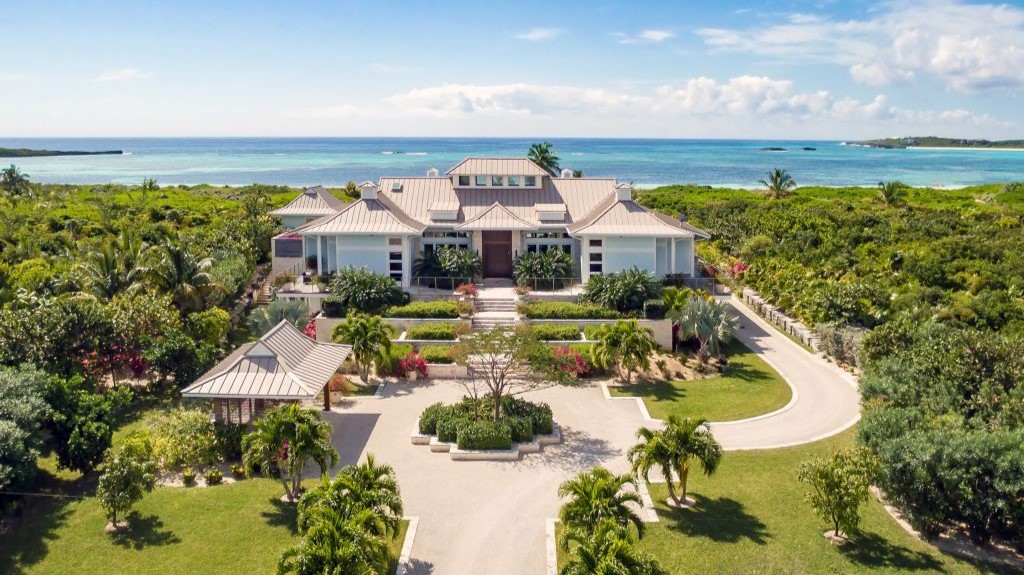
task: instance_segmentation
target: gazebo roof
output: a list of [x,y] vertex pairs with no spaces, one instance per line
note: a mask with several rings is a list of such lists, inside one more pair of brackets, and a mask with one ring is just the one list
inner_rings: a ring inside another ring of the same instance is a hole
[[306,336],[285,319],[255,342],[244,344],[182,392],[182,397],[212,399],[233,399],[252,398],[286,400],[302,400],[314,398],[327,383],[351,352],[351,346],[316,341]]

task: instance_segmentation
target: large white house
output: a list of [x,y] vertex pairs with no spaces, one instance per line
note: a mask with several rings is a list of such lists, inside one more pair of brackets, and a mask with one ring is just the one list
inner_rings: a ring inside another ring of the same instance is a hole
[[608,273],[636,266],[662,277],[667,274],[694,275],[694,241],[710,238],[709,234],[682,221],[652,211],[633,201],[631,186],[611,178],[573,177],[567,169],[557,178],[526,158],[468,158],[443,174],[431,169],[425,177],[383,177],[376,183],[368,181],[361,184],[361,199],[344,205],[319,186],[310,189],[284,207],[271,213],[281,218],[288,231],[273,238],[273,271],[305,271],[307,258],[315,256],[320,273],[329,273],[345,266],[365,267],[391,276],[407,288],[412,281],[412,262],[422,253],[446,244],[477,251],[482,258],[484,278],[511,278],[513,260],[522,253],[558,249],[570,252],[578,266],[579,279],[585,281],[593,274]]

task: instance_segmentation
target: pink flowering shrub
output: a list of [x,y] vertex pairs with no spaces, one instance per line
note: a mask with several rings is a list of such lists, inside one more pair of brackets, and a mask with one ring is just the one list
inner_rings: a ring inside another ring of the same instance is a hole
[[471,297],[476,297],[478,294],[478,286],[474,283],[465,283],[458,286],[455,291],[456,293]]
[[589,371],[589,367],[585,359],[580,353],[565,346],[554,346],[553,353],[554,360],[559,369],[565,373],[580,377],[586,375]]
[[403,359],[399,361],[399,372],[404,375],[410,372],[414,371],[421,377],[427,377],[428,373],[428,369],[426,361],[416,352],[409,352]]

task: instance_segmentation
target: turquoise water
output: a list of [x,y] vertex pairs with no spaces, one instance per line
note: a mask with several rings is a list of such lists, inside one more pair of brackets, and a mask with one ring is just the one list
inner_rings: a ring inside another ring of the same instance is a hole
[[[290,185],[336,185],[394,175],[423,175],[430,167],[445,171],[466,156],[521,156],[536,139],[472,138],[70,138],[48,139],[0,138],[0,146],[89,151],[123,149],[128,155],[33,158],[13,160],[33,181],[65,183],[136,183],[150,176],[163,185],[188,184],[245,185],[253,182]],[[612,176],[644,187],[677,182],[754,188],[767,170],[776,167],[786,169],[800,185],[873,185],[882,180],[899,180],[912,185],[949,187],[1024,180],[1024,151],[957,150],[886,150],[849,146],[830,141],[584,139],[554,139],[562,166],[581,170],[588,176]],[[767,147],[786,148],[783,152],[762,151]]]

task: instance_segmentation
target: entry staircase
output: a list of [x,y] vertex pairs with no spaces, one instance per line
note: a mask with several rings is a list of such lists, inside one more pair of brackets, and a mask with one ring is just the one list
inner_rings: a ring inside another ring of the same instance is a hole
[[513,283],[506,279],[486,279],[478,284],[479,292],[474,304],[473,327],[478,330],[489,330],[499,326],[514,326],[517,320],[516,296]]

